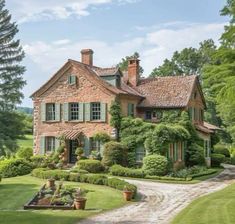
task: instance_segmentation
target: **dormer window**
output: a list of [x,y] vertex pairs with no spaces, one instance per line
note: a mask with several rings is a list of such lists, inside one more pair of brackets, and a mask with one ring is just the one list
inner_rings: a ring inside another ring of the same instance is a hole
[[77,77],[74,75],[69,75],[68,78],[68,84],[71,85],[75,85],[77,81]]

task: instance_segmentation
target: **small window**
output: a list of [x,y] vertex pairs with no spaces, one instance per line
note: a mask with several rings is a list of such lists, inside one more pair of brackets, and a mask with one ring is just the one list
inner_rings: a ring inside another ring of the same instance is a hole
[[91,140],[91,150],[94,151],[100,152],[100,145],[101,147],[100,141],[94,140],[92,137]]
[[162,111],[157,111],[156,113],[157,119],[161,119],[163,114]]
[[130,103],[128,103],[128,116],[134,117],[134,104]]
[[101,106],[99,102],[94,102],[96,103],[91,103],[91,116],[92,120],[100,120],[101,118]]
[[144,159],[146,152],[145,154],[145,150],[144,147],[138,147],[136,150],[136,162],[143,162],[143,157]]
[[46,137],[45,145],[46,151],[46,153],[50,153],[54,151],[55,149],[55,137]]
[[152,116],[154,118],[156,118],[156,111],[153,111]]
[[79,103],[71,103],[69,104],[70,114],[70,120],[79,120]]
[[194,92],[194,99],[198,98],[197,97],[197,92]]
[[146,111],[145,116],[146,121],[147,120],[151,120],[152,118],[152,112],[150,111]]
[[69,75],[68,78],[68,83],[69,85],[73,85],[76,84],[77,77],[74,75]]
[[47,121],[51,121],[55,120],[55,103],[49,103],[47,104],[46,105],[46,119]]

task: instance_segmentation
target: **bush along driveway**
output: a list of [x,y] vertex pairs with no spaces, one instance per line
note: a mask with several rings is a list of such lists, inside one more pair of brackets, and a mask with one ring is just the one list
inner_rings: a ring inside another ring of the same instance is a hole
[[136,180],[126,180],[129,182],[135,184],[138,188],[139,192],[142,196],[142,200],[134,204],[117,209],[85,220],[78,223],[85,224],[99,223],[106,224],[120,223],[131,224],[137,223],[154,224],[165,224],[170,223],[173,218],[177,214],[190,203],[195,199],[199,197],[222,189],[234,182],[235,176],[235,166],[228,165],[224,165],[225,169],[222,173],[215,177],[197,184],[172,184],[152,182]]

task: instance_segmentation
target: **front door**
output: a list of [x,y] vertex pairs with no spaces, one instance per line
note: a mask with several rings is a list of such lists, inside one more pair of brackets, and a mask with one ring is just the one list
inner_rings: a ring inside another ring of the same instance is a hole
[[75,153],[75,152],[78,147],[78,140],[69,140],[69,163],[76,163],[77,159],[76,157],[77,157]]

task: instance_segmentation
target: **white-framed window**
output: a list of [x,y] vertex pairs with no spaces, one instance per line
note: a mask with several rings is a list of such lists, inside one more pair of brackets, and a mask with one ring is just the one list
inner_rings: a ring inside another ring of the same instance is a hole
[[90,139],[91,143],[90,141],[91,151],[95,151],[100,152],[101,146],[100,141],[95,140],[95,139],[92,138]]
[[55,107],[55,103],[47,103],[46,106],[46,119],[47,121],[51,121],[55,120],[55,112],[56,114]]
[[101,120],[101,106],[100,102],[94,102],[92,103],[91,104],[91,119],[94,120]]
[[75,85],[77,81],[77,77],[74,75],[69,75],[68,78],[68,84],[71,85]]
[[55,149],[55,137],[49,136],[48,135],[45,139],[45,149],[46,153],[50,153],[54,151]]

